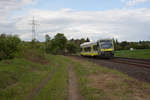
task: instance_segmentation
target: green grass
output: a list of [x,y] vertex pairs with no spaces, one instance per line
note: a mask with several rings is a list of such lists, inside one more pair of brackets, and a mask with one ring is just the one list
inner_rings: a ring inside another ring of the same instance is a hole
[[68,68],[70,65],[70,60],[65,57],[61,56],[57,56],[59,60],[58,59],[59,67],[59,68],[57,72],[55,73],[54,74],[50,81],[46,84],[44,88],[42,88],[40,92],[36,98],[36,100],[67,100],[68,96]]
[[134,50],[133,52],[129,50],[126,50],[116,51],[115,54],[116,57],[122,57],[135,58],[146,59],[150,59],[150,49],[142,49],[140,50]]
[[32,89],[33,88],[37,86],[48,74],[56,68],[57,62],[57,57],[51,55],[46,57],[47,59],[51,63],[47,64],[41,64],[37,62],[33,62],[22,58],[18,58],[10,60],[4,60],[0,62],[0,99],[3,100],[23,100],[23,99]]

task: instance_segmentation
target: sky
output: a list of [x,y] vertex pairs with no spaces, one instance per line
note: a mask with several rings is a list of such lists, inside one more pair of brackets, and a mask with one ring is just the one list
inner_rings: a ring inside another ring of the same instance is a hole
[[133,41],[146,40],[144,41],[150,40],[150,0],[0,0],[0,34],[5,33],[7,34],[18,35],[22,40],[29,41],[32,39],[32,24],[33,15],[37,23],[36,30],[36,38],[41,41],[45,41],[45,35],[48,34],[52,38],[58,33],[63,33],[68,39],[72,39],[72,38],[76,39],[85,38],[89,37],[91,41],[94,41],[105,38],[114,38],[120,41]]

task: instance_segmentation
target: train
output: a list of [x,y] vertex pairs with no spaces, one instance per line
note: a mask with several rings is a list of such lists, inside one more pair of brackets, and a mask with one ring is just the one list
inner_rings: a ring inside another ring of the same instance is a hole
[[99,40],[95,42],[86,42],[80,45],[80,55],[83,56],[97,57],[110,58],[114,57],[114,48],[113,39],[103,39]]

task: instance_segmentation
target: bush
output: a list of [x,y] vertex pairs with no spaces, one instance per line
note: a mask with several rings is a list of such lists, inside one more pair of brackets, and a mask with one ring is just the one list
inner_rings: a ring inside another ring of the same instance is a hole
[[5,59],[10,59],[15,57],[15,54],[16,56],[19,51],[19,45],[21,42],[21,40],[16,36],[2,34],[0,36],[0,60]]
[[73,43],[68,43],[67,46],[67,50],[69,54],[72,54],[77,52],[78,50],[77,46]]

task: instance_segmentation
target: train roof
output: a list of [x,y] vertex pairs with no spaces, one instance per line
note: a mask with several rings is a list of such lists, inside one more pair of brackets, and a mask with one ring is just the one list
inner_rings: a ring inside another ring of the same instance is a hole
[[107,40],[114,40],[110,38],[105,38],[107,39],[101,39],[96,41],[99,42],[97,41]]
[[92,44],[95,45],[98,44],[96,43],[102,40],[113,40],[108,38],[106,39],[101,39],[94,42],[85,42],[79,45],[82,46],[87,46]]
[[96,44],[98,42],[86,42],[84,43],[83,43],[79,46],[85,46],[93,44]]

